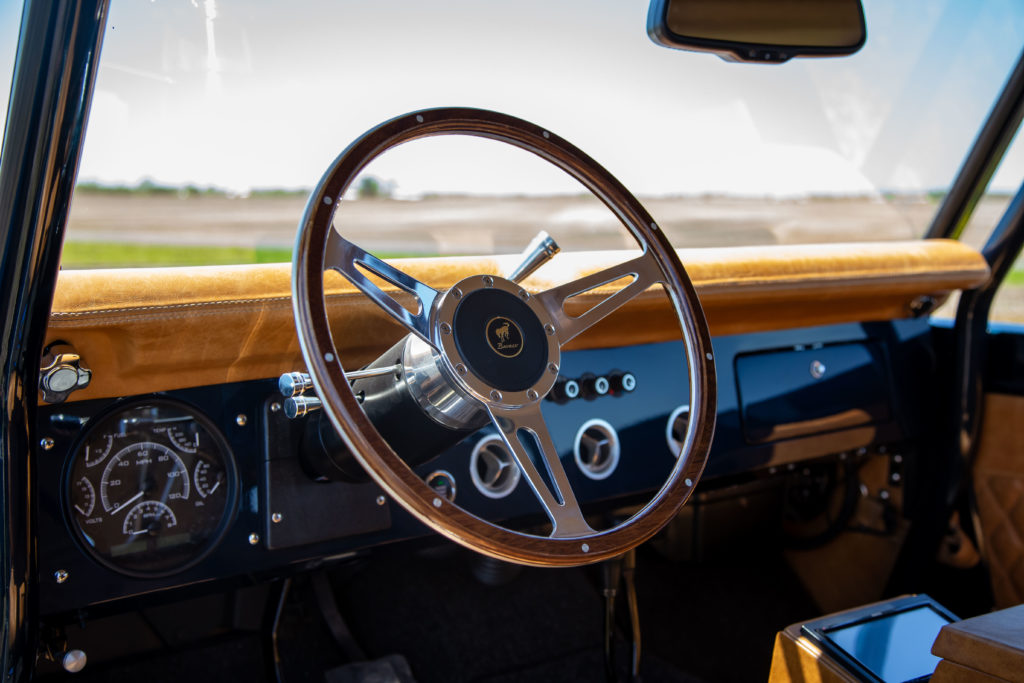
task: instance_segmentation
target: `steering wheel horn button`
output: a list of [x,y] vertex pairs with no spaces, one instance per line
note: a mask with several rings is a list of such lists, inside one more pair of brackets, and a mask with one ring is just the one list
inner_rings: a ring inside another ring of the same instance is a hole
[[[547,394],[557,377],[546,369],[560,361],[558,336],[545,332],[545,327],[552,324],[549,314],[536,297],[521,297],[521,286],[505,278],[489,275],[476,275],[462,280],[441,297],[433,317],[434,341],[451,376],[466,392],[485,404],[515,406],[534,403]],[[441,331],[450,326],[450,335]]]
[[485,337],[491,349],[497,354],[505,358],[514,358],[522,352],[524,337],[521,329],[515,321],[504,316],[496,316],[487,323],[485,330]]

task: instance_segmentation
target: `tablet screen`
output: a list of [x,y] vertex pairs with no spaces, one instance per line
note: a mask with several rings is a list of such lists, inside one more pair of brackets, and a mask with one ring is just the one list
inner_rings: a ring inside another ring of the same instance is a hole
[[923,605],[906,611],[886,615],[851,625],[839,627],[826,633],[827,637],[886,683],[903,683],[932,674],[940,659],[931,654],[931,647],[940,629],[950,621],[927,605]]

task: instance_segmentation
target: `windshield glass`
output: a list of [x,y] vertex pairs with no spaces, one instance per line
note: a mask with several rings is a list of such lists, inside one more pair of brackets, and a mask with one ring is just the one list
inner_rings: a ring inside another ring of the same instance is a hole
[[[656,46],[645,34],[647,2],[486,2],[272,2],[261,0],[161,0],[147,3],[113,2],[64,257],[64,267],[287,260],[308,190],[350,141],[380,121],[427,106],[471,106],[496,110],[535,122],[578,145],[637,194],[677,247],[909,239],[922,235],[1024,44],[1024,6],[1006,0],[864,1],[869,36],[864,49],[850,58],[795,60],[783,65],[744,65]],[[519,251],[537,230],[555,228],[565,249],[620,248],[629,244],[609,212],[559,171],[526,153],[483,140],[439,138],[410,144],[380,157],[353,188],[342,228],[351,239],[386,256]],[[1024,172],[1024,156],[1014,146],[975,218],[990,225]]]
[[[13,72],[21,20],[22,8],[22,2],[6,1],[8,2],[0,2],[0,112],[6,113],[13,79]],[[2,141],[6,127],[6,117],[0,119],[0,141]]]

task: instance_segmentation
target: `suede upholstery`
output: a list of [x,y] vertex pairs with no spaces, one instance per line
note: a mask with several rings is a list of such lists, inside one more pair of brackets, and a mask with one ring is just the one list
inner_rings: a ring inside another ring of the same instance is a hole
[[[61,271],[52,308],[47,343],[60,340],[73,344],[94,374],[90,387],[72,394],[69,400],[124,396],[186,387],[270,377],[304,367],[292,317],[289,264],[79,271]],[[932,240],[909,242],[751,247],[678,250],[699,294],[713,334],[729,334],[835,323],[893,319],[912,315],[910,304],[924,294],[941,300],[951,291],[976,286],[988,278],[988,267],[976,251],[956,241]],[[334,341],[347,368],[370,361],[404,334],[401,328],[335,272],[325,274]],[[678,339],[679,332],[666,295],[654,287],[572,342],[569,348],[602,348]],[[510,272],[517,256],[399,259],[392,263],[429,285],[444,289],[470,274]],[[628,259],[630,252],[560,253],[523,284],[537,292]],[[567,311],[584,311],[616,288],[614,284],[571,299]]]

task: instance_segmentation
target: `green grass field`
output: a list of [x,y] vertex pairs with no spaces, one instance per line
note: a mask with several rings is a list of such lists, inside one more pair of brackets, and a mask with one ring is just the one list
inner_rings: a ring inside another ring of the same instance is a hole
[[[79,242],[71,241],[64,244],[61,266],[66,269],[82,269],[187,266],[250,264],[291,262],[292,249],[280,247],[234,247],[117,243],[107,242]],[[424,257],[434,254],[395,253],[377,252],[379,258]]]
[[133,267],[219,265],[288,262],[292,256],[291,249],[276,247],[238,247],[171,245],[94,242],[68,242],[63,246],[62,267],[68,269],[118,268]]
[[[1024,285],[1024,269],[1014,269],[1008,273],[1008,274],[1004,283],[1009,285],[1020,286]],[[1018,263],[1017,265],[1022,265]]]

